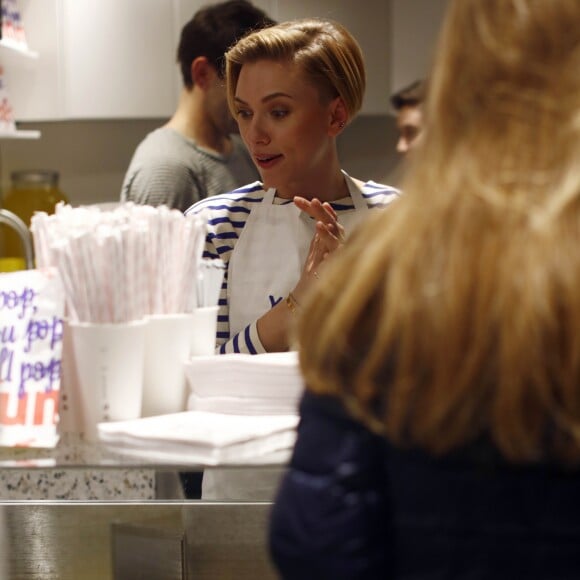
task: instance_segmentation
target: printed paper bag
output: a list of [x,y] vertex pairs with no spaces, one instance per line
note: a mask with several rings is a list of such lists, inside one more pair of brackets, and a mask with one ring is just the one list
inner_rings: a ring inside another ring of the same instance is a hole
[[49,268],[41,270],[28,270],[0,275],[0,446],[13,446],[54,447],[58,440],[57,427],[61,369],[64,304],[64,289],[56,269]]

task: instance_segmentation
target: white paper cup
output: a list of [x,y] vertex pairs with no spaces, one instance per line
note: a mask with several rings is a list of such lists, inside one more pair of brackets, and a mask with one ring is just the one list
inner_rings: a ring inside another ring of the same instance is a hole
[[192,319],[191,314],[160,314],[147,317],[147,326],[145,348],[144,381],[142,412],[142,417],[180,412],[186,409],[186,379],[184,365],[190,354],[191,331]]
[[98,422],[135,419],[140,417],[142,402],[146,321],[135,321],[128,323],[95,324],[89,323],[69,323],[78,385],[74,398],[81,416],[80,425],[86,439],[92,441],[98,440]]
[[74,354],[70,325],[68,321],[65,321],[63,328],[61,372],[61,382],[59,408],[59,422],[58,426],[60,434],[69,433],[75,433],[80,434],[83,430],[82,420],[83,414],[80,408],[79,384]]
[[191,348],[190,352],[191,356],[206,356],[215,354],[218,306],[204,307],[195,309],[192,313],[191,342]]

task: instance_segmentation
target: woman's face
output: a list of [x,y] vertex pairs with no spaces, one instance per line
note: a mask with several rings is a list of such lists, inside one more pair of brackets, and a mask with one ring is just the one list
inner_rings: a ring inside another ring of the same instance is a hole
[[290,197],[297,194],[308,195],[306,190],[328,166],[327,162],[335,152],[335,143],[331,129],[333,107],[336,99],[328,103],[322,103],[318,89],[306,81],[299,67],[290,63],[263,60],[242,66],[235,94],[236,118],[243,139],[260,173],[266,188],[275,187],[283,197]]

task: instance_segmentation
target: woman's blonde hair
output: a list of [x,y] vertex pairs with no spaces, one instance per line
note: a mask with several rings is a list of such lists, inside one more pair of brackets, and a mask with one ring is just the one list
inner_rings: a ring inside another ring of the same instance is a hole
[[580,4],[579,0],[452,0],[442,31],[428,89],[424,138],[410,161],[401,199],[372,217],[353,236],[325,272],[325,281],[311,295],[297,329],[301,365],[309,388],[317,393],[339,394],[356,417],[399,444],[422,447],[441,454],[488,437],[507,458],[518,461],[555,460],[577,462],[580,458],[580,33]]
[[361,108],[364,95],[366,78],[362,52],[358,43],[345,27],[334,21],[315,19],[300,19],[286,22],[249,34],[236,43],[226,54],[226,75],[228,103],[231,111],[235,112],[234,98],[242,65],[262,60],[294,63],[301,67],[306,79],[319,89],[322,98],[330,100],[338,96],[343,99],[350,121]]

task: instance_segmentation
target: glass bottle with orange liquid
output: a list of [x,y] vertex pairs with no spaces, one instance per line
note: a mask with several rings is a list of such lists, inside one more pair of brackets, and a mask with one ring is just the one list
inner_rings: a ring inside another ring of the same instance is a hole
[[[11,187],[2,200],[1,206],[14,213],[23,220],[26,225],[30,227],[31,218],[35,211],[42,211],[52,214],[58,202],[62,201],[69,204],[67,197],[59,188],[59,175],[57,171],[49,170],[23,170],[11,172]],[[7,226],[0,224],[0,272],[22,270],[26,268],[25,253],[21,239],[15,231]]]

